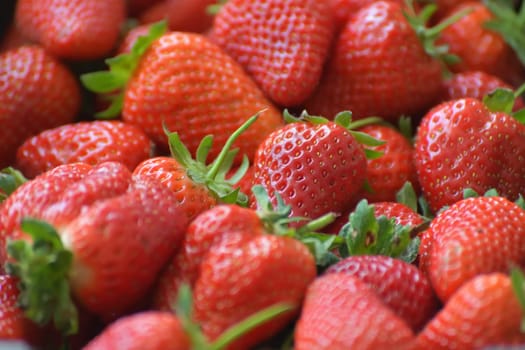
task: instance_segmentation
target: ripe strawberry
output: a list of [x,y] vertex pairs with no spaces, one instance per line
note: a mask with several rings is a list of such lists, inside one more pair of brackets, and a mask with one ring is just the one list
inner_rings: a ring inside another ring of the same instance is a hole
[[[362,8],[350,18],[343,28],[337,40],[329,63],[318,88],[306,105],[308,111],[331,119],[337,113],[343,110],[351,110],[355,118],[363,118],[369,116],[378,116],[388,120],[394,120],[403,115],[414,115],[426,110],[438,99],[441,87],[441,65],[438,59],[431,56],[426,52],[421,39],[427,42],[426,47],[430,42],[430,32],[423,29],[424,23],[418,23],[417,33],[403,14],[403,7],[394,2],[375,1]],[[433,50],[429,47],[426,51],[435,53],[442,50]],[[417,18],[415,22],[424,22],[424,18]]]
[[[455,74],[444,82],[445,88],[442,100],[445,101],[469,97],[475,98],[482,100],[484,96],[495,91],[498,88],[513,89],[511,86],[496,76],[480,71],[466,71]],[[518,97],[512,110],[515,111],[522,109],[525,105],[522,98]]]
[[446,301],[464,284],[472,278],[482,273],[505,272],[514,264],[521,266],[525,264],[525,211],[516,204],[501,197],[476,197],[459,201],[437,215],[432,221],[428,230],[423,233],[422,245],[420,252],[420,267],[428,276],[436,293],[442,301]]
[[27,37],[43,46],[49,52],[55,56],[66,59],[77,60],[86,60],[104,57],[113,49],[117,42],[121,27],[125,19],[125,0],[21,0],[17,2],[16,15],[16,23],[20,31]]
[[404,204],[395,202],[377,202],[373,204],[375,212],[376,217],[383,215],[389,218],[394,218],[397,225],[407,225],[414,228],[424,223],[424,219],[413,209]]
[[499,33],[485,27],[485,23],[491,20],[495,19],[495,17],[484,3],[478,1],[462,2],[456,6],[450,15],[457,13],[466,9],[473,10],[453,24],[444,29],[438,41],[442,44],[447,45],[450,53],[457,55],[461,60],[457,63],[450,65],[451,70],[455,72],[462,72],[476,70],[482,71],[497,76],[503,80],[514,85],[520,85],[525,77],[525,70],[513,50]]
[[298,312],[306,289],[316,275],[315,259],[306,246],[293,238],[265,235],[246,236],[244,240],[224,240],[210,250],[201,264],[199,277],[194,286],[194,315],[196,322],[200,324],[205,335],[211,340],[215,339],[231,326],[236,324],[250,315],[272,305],[283,303],[289,305],[293,308],[244,335],[227,348],[232,349],[248,349],[274,334],[288,324]]
[[270,134],[259,146],[254,161],[254,182],[263,185],[275,205],[277,192],[286,204],[291,206],[291,216],[314,218],[330,212],[342,212],[351,204],[363,185],[366,173],[366,154],[356,137],[362,136],[346,128],[349,124],[348,113],[342,113],[333,121],[304,114],[298,119],[287,114],[286,118],[291,122]]
[[236,203],[246,206],[248,197],[234,188],[234,183],[238,182],[248,167],[248,162],[246,157],[234,174],[226,178],[236,154],[238,150],[229,150],[233,142],[250,126],[255,123],[258,115],[255,115],[247,120],[243,125],[230,136],[217,158],[208,163],[208,153],[212,146],[213,138],[210,134],[203,139],[198,149],[196,159],[192,158],[189,151],[181,141],[177,133],[167,133],[173,158],[160,156],[145,160],[136,167],[133,173],[134,179],[143,179],[152,180],[160,183],[175,194],[178,205],[190,221],[197,215],[219,203]]
[[206,135],[212,134],[215,138],[215,142],[210,152],[210,157],[216,157],[228,137],[240,126],[245,118],[263,109],[267,109],[255,125],[237,140],[236,145],[245,154],[252,158],[257,146],[267,134],[282,124],[282,117],[237,63],[204,36],[198,34],[175,32],[164,34],[165,24],[151,25],[149,36],[140,40],[129,55],[121,55],[109,61],[111,70],[83,75],[82,80],[92,91],[99,93],[112,93],[117,89],[124,89],[123,94],[117,97],[105,116],[116,116],[123,105],[122,116],[123,120],[140,127],[148,134],[160,149],[164,151],[169,147],[164,129],[178,132],[183,143],[187,146],[191,153],[195,153],[200,142]]
[[501,108],[493,106],[489,100],[488,106],[479,100],[470,98],[447,101],[431,109],[423,118],[418,128],[415,145],[415,163],[422,191],[432,210],[436,211],[461,199],[465,188],[471,188],[480,194],[492,188],[496,189],[501,195],[513,200],[518,198],[519,194],[525,193],[525,169],[516,161],[525,157],[525,126],[511,116],[512,104],[503,107],[504,112],[497,112]]
[[109,325],[105,330],[87,344],[83,349],[86,350],[107,350],[111,349],[130,350],[163,350],[168,349],[187,350],[191,349],[191,343],[189,338],[179,320],[174,314],[168,312],[150,311],[143,312],[123,317]]
[[366,198],[370,202],[374,202],[395,201],[397,192],[405,185],[408,180],[414,187],[418,187],[417,179],[417,175],[413,158],[414,154],[414,147],[406,137],[399,131],[393,128],[386,126],[385,125],[367,125],[359,130],[385,143],[375,147],[368,147],[374,150],[382,153],[381,157],[367,160],[367,175],[366,177],[370,190],[362,190],[362,198]]
[[142,13],[158,3],[162,1],[163,0],[127,0],[126,3],[127,11],[128,15],[132,16],[136,16]]
[[170,0],[163,0],[156,3],[151,6],[146,10],[141,13],[138,17],[138,21],[141,25],[145,25],[165,20],[167,21],[170,9]]
[[429,281],[417,267],[404,261],[386,256],[374,255],[350,256],[328,268],[325,273],[345,273],[357,277],[368,284],[385,304],[409,325],[415,331],[419,331],[438,309],[438,303]]
[[[32,235],[33,244],[19,240],[9,244],[9,251],[12,257],[8,272],[20,276],[24,283],[25,302],[28,310],[39,311],[37,321],[44,323],[54,318],[58,328],[68,333],[75,330],[75,307],[67,296],[70,289],[78,302],[88,310],[108,320],[127,312],[141,302],[156,279],[157,274],[177,248],[188,221],[181,211],[174,205],[175,199],[172,192],[155,182],[131,181],[131,175],[125,166],[120,163],[118,172],[116,163],[102,163],[61,191],[57,191],[54,200],[50,199],[37,218],[48,220],[55,228],[41,221],[23,219],[21,229],[30,241],[28,234]],[[44,269],[33,271],[34,259],[59,259]],[[17,191],[22,192],[34,181],[42,182],[41,186],[50,186],[45,174],[20,187]],[[13,208],[15,214],[18,203],[13,201],[18,197],[16,192],[10,197],[2,209]],[[51,245],[53,249],[42,252],[37,249],[43,244]],[[18,238],[15,233],[9,237]],[[33,284],[36,278],[40,283]],[[50,283],[42,283],[46,279]]]
[[523,317],[523,310],[515,294],[509,277],[501,273],[494,273],[490,274],[481,274],[474,277],[453,294],[444,307],[417,337],[418,349],[480,349],[490,345],[498,345],[523,344],[525,337],[520,330],[521,321]]
[[93,121],[69,124],[45,131],[28,139],[18,148],[16,160],[16,167],[23,172],[25,176],[32,178],[59,165],[68,163],[81,162],[93,165],[108,161],[117,161],[122,163],[132,170],[141,162],[151,156],[153,151],[153,144],[141,129],[136,126],[117,121]]
[[72,73],[64,66],[53,58],[43,49],[37,46],[25,46],[7,51],[0,55],[0,75],[2,79],[0,86],[0,122],[3,126],[0,130],[0,169],[14,162],[17,147],[23,143],[26,138],[47,129],[59,126],[73,121],[80,106],[80,89]]
[[301,105],[312,93],[317,85],[321,76],[322,70],[334,33],[333,20],[328,6],[323,1],[307,0],[289,0],[284,2],[280,0],[251,1],[247,0],[229,0],[221,9],[215,18],[210,35],[213,41],[241,64],[268,97],[278,105],[291,106]]
[[216,4],[218,0],[194,0],[190,1],[182,0],[166,0],[167,6],[167,16],[170,30],[177,31],[203,33],[207,31],[212,25],[214,17],[206,12],[207,7]]
[[346,273],[332,273],[317,278],[308,288],[301,315],[295,329],[294,350],[318,350],[325,349],[335,350],[358,349],[411,349],[414,342],[414,334],[408,325],[384,304],[367,284],[358,278]]

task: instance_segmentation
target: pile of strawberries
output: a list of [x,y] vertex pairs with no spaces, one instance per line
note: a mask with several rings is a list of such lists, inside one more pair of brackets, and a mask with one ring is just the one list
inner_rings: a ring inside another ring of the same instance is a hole
[[0,341],[40,349],[294,349],[298,350],[397,349],[472,349],[525,343],[525,217],[525,106],[521,96],[525,88],[525,4],[508,0],[367,1],[363,0],[19,0],[0,3],[0,13],[11,20],[0,35],[0,206]]

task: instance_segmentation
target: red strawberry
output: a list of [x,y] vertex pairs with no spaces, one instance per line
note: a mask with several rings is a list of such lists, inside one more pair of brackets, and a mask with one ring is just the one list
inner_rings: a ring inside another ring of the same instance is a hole
[[[369,116],[378,116],[392,121],[403,115],[414,115],[427,109],[438,99],[441,88],[441,63],[426,52],[417,33],[405,17],[401,6],[395,2],[375,1],[359,10],[345,25],[335,44],[334,51],[318,89],[306,104],[308,111],[331,119],[337,113],[343,110],[351,110],[355,118],[361,118]],[[428,35],[420,22],[418,33],[429,41]]]
[[154,4],[146,10],[142,12],[138,18],[139,23],[143,25],[154,23],[159,21],[168,20],[170,9],[170,0],[163,0]]
[[411,327],[416,332],[437,312],[438,304],[437,299],[428,280],[417,267],[401,260],[385,256],[373,255],[363,255],[361,256],[353,256],[346,258],[327,269],[325,273],[335,273],[342,272],[357,277],[368,284],[377,294],[381,300]]
[[122,163],[132,170],[141,162],[152,155],[153,144],[141,129],[136,126],[116,121],[93,121],[69,124],[45,131],[25,141],[19,148],[17,152],[16,167],[23,172],[25,176],[32,178],[59,165],[68,163],[81,162],[93,165],[108,161],[117,161]]
[[80,105],[80,94],[79,87],[73,75],[68,69],[45,52],[40,46],[25,46],[7,51],[0,55],[0,75],[2,79],[0,86],[0,122],[3,126],[0,130],[0,169],[14,161],[17,147],[23,143],[25,139],[44,130],[68,123],[73,122]]
[[247,235],[245,240],[227,240],[213,247],[201,264],[199,277],[194,286],[194,318],[201,326],[204,334],[211,340],[215,339],[231,326],[239,322],[254,313],[275,304],[289,304],[292,309],[247,333],[230,345],[227,349],[248,349],[274,334],[288,324],[298,312],[307,286],[315,278],[316,270],[314,257],[304,244],[290,237],[281,237],[265,234],[251,237]]
[[111,52],[117,42],[121,26],[124,22],[125,16],[125,0],[21,0],[17,2],[16,15],[16,23],[21,32],[29,38],[45,47],[47,51],[56,56],[67,59],[82,60],[101,58]]
[[482,273],[501,272],[506,272],[512,264],[521,266],[525,264],[525,211],[517,205],[501,197],[477,197],[462,200],[452,205],[441,213],[432,221],[428,230],[424,232],[420,254],[420,266],[428,276],[437,295],[444,301],[448,300],[462,285],[472,278]]
[[417,337],[418,349],[481,349],[491,345],[524,344],[525,336],[520,330],[521,321],[523,317],[523,310],[515,294],[509,277],[501,273],[479,274],[467,282],[451,296],[445,306]]
[[270,99],[279,105],[290,106],[300,105],[311,95],[320,79],[324,63],[334,34],[333,21],[329,7],[323,1],[307,0],[262,0],[258,1],[244,0],[229,0],[216,15],[210,35],[215,42],[243,66]]
[[432,210],[437,211],[445,205],[450,205],[462,198],[464,189],[471,188],[481,194],[492,188],[496,189],[501,195],[513,200],[525,192],[525,168],[521,167],[519,160],[525,158],[525,126],[510,115],[512,104],[501,108],[508,113],[496,111],[501,109],[488,102],[488,106],[479,100],[470,98],[447,101],[431,109],[423,118],[418,128],[415,146],[415,162],[421,189]]
[[127,13],[132,16],[136,16],[142,13],[163,0],[128,0],[126,1]]
[[[113,93],[115,89],[124,89],[123,94],[115,98],[115,103],[105,116],[116,116],[122,107],[122,120],[141,127],[152,139],[161,150],[167,150],[168,142],[165,133],[165,129],[179,133],[181,139],[191,153],[195,153],[200,142],[208,134],[214,135],[215,142],[210,152],[210,157],[215,157],[228,138],[242,123],[245,118],[263,109],[267,109],[255,125],[237,140],[236,145],[245,154],[252,158],[258,145],[267,134],[282,124],[282,117],[237,63],[204,36],[197,34],[177,32],[164,34],[165,25],[158,24],[150,27],[150,35],[138,42],[136,48],[129,54],[110,60],[110,71],[92,73],[82,76],[83,83],[96,93]],[[126,74],[122,74],[123,68]]]
[[318,278],[309,286],[300,318],[296,326],[294,340],[294,350],[318,350],[325,349],[336,350],[359,349],[413,349],[414,334],[408,325],[384,304],[368,285],[357,277],[344,273],[331,273]]
[[289,124],[271,133],[260,145],[254,160],[254,182],[260,184],[268,191],[273,202],[276,203],[275,193],[279,194],[285,203],[291,206],[291,216],[314,218],[318,217],[329,212],[341,212],[354,201],[354,197],[362,187],[366,173],[366,157],[363,148],[353,135],[357,135],[348,129],[349,122],[347,113],[340,114],[334,122],[309,116],[303,113],[300,119],[291,119]]
[[190,1],[182,0],[165,0],[167,4],[167,16],[170,29],[175,31],[192,32],[202,33],[210,28],[214,19],[212,15],[208,14],[206,10],[208,6],[216,4],[218,0],[194,0]]
[[[484,96],[495,91],[497,88],[514,89],[509,85],[496,76],[480,71],[466,71],[455,74],[444,82],[445,88],[442,98],[445,101],[469,97],[476,98],[482,100]],[[525,105],[522,98],[518,97],[512,110],[515,111],[522,109]]]
[[498,76],[501,79],[514,85],[520,85],[525,77],[525,70],[511,47],[505,41],[504,37],[492,30],[485,27],[485,23],[491,20],[495,19],[495,17],[484,3],[477,1],[461,2],[451,11],[450,16],[466,9],[473,10],[453,24],[444,29],[439,39],[439,42],[448,46],[449,52],[458,56],[461,60],[457,63],[450,65],[451,69],[456,72],[460,72],[478,70]]
[[414,148],[408,139],[396,129],[387,126],[379,125],[368,125],[359,130],[385,143],[375,147],[368,147],[383,154],[380,157],[367,160],[367,180],[370,190],[362,190],[362,197],[365,198],[370,202],[395,201],[397,192],[405,185],[408,180],[414,187],[418,187],[417,180],[417,175],[413,158],[414,154]]
[[108,326],[104,331],[92,340],[82,349],[87,350],[107,350],[111,349],[130,350],[163,350],[167,349],[188,350],[192,349],[190,339],[183,328],[178,318],[173,313],[154,311],[146,311],[121,318]]
[[[60,198],[47,199],[49,203],[37,217],[48,220],[55,225],[56,229],[40,221],[23,221],[22,230],[32,235],[35,244],[31,247],[19,241],[9,244],[13,262],[9,266],[9,272],[19,276],[27,287],[22,292],[33,296],[28,299],[33,303],[25,306],[32,310],[40,310],[38,321],[44,323],[54,318],[58,328],[66,332],[75,331],[74,308],[67,296],[70,288],[77,301],[89,310],[107,320],[133,309],[142,300],[156,279],[157,274],[177,248],[188,221],[180,209],[173,205],[175,199],[173,193],[155,182],[131,181],[131,175],[124,165],[120,165],[120,172],[99,172],[99,176],[116,178],[123,186],[117,186],[117,180],[102,181],[91,171],[60,192],[55,192]],[[26,266],[33,266],[33,259],[43,259],[37,247],[50,243],[53,249],[44,253],[47,258],[57,262],[44,269],[34,271]],[[34,181],[39,181],[44,186],[50,186],[45,174],[17,189],[20,193]],[[16,209],[17,191],[5,203]],[[34,278],[53,282],[45,284],[30,284]],[[111,163],[103,163],[94,169],[108,168]],[[3,205],[3,211],[10,207]],[[45,300],[39,298],[46,295]]]

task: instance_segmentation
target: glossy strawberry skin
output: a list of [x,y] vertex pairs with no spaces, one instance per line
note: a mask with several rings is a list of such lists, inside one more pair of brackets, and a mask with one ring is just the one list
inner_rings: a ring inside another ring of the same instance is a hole
[[214,143],[209,155],[210,159],[215,158],[229,136],[247,119],[263,109],[268,108],[251,127],[238,138],[234,146],[240,148],[240,153],[252,158],[258,145],[266,135],[282,124],[282,116],[236,62],[202,35],[189,33],[173,32],[164,35],[153,43],[143,56],[126,89],[122,114],[123,120],[141,127],[152,139],[161,150],[167,150],[167,138],[163,128],[163,122],[168,130],[179,133],[181,139],[193,155],[200,142],[206,135],[214,134]]
[[385,304],[409,325],[415,331],[419,331],[438,309],[438,302],[429,281],[417,267],[401,260],[385,256],[362,255],[364,256],[353,256],[346,258],[327,269],[325,273],[345,273],[357,277],[368,284]]
[[74,258],[70,279],[70,284],[74,295],[87,309],[106,320],[110,320],[130,311],[140,303],[154,283],[161,269],[176,250],[181,241],[187,225],[187,220],[183,213],[174,204],[173,193],[158,183],[133,181],[127,192],[122,195],[97,202],[85,210],[63,228],[60,233],[65,246],[73,252]]
[[286,125],[272,133],[261,143],[256,154],[254,162],[254,182],[259,183],[266,189],[271,199],[276,205],[275,191],[281,196],[284,202],[292,208],[290,216],[298,216],[310,218],[316,218],[331,211],[341,212],[351,203],[363,184],[366,173],[366,159],[362,146],[358,143],[347,129],[333,122],[322,124],[314,124],[307,122],[295,122]]
[[525,76],[523,68],[512,49],[505,41],[501,35],[484,27],[484,23],[494,18],[489,9],[480,1],[461,2],[450,11],[449,16],[466,9],[471,9],[471,12],[464,16],[458,21],[449,26],[442,32],[438,41],[441,44],[446,44],[449,48],[449,52],[456,55],[462,59],[459,63],[451,65],[450,68],[455,72],[462,72],[472,70],[478,70],[495,75],[508,83],[518,86],[522,83]]
[[499,194],[512,200],[517,199],[520,193],[525,193],[525,169],[519,165],[519,160],[525,158],[525,127],[509,115],[497,112],[490,112],[478,99],[466,98],[445,102],[435,107],[424,116],[418,128],[415,145],[415,163],[422,191],[432,210],[436,211],[446,205],[450,205],[463,198],[463,190],[470,187],[480,194],[494,187]]
[[328,349],[333,350],[356,349],[412,349],[414,341],[414,334],[408,325],[383,304],[370,287],[358,278],[345,273],[332,273],[317,278],[308,288],[301,315],[295,329],[294,344],[296,350],[317,350]]
[[501,273],[480,274],[467,282],[452,296],[444,307],[417,337],[418,349],[479,349],[491,345],[497,345],[523,344],[525,337],[520,331],[520,324],[523,316],[523,312],[514,293],[509,277]]
[[191,1],[179,0],[165,0],[167,4],[166,6],[169,28],[174,31],[192,32],[199,33],[203,33],[210,29],[214,20],[214,16],[210,15],[206,12],[206,7],[217,3],[213,0],[195,0]]
[[16,167],[27,177],[32,178],[59,165],[68,163],[81,162],[93,165],[109,161],[117,161],[126,165],[131,171],[141,162],[150,157],[153,151],[153,144],[141,129],[132,125],[117,121],[91,121],[64,125],[56,128],[47,130],[26,140],[18,149],[17,154]]
[[215,339],[228,328],[256,312],[278,303],[290,303],[294,308],[267,322],[246,334],[229,346],[228,349],[248,349],[274,334],[288,324],[299,311],[307,287],[316,276],[315,259],[303,243],[289,237],[267,235],[246,236],[246,240],[236,241],[225,241],[211,249],[202,263],[200,275],[194,286],[194,310],[195,320],[200,324],[205,335],[211,340]]
[[377,151],[382,152],[382,156],[376,159],[371,159],[367,160],[367,180],[373,192],[365,191],[362,192],[362,197],[366,199],[370,202],[383,202],[396,200],[396,194],[408,180],[414,187],[418,188],[417,176],[413,157],[414,155],[414,149],[409,140],[403,136],[400,132],[395,129],[386,126],[378,125],[369,125],[359,130],[377,139],[386,142],[382,145],[371,148]]
[[[442,98],[445,101],[469,97],[475,98],[481,100],[487,95],[498,88],[513,89],[513,87],[496,76],[480,71],[464,71],[455,74],[444,82],[445,89]],[[513,110],[516,111],[525,107],[522,97],[517,97]]]
[[370,116],[379,116],[387,120],[395,120],[402,115],[418,115],[433,105],[439,97],[442,77],[440,63],[426,54],[415,32],[404,17],[401,5],[393,2],[375,1],[354,14],[343,28],[335,44],[331,59],[317,90],[306,103],[306,108],[310,113],[332,118],[342,110],[351,110],[355,118],[362,118]]
[[428,276],[436,293],[442,301],[446,301],[464,284],[470,279],[479,274],[497,272],[507,272],[510,266],[514,265],[523,266],[525,253],[525,211],[515,204],[501,197],[477,197],[459,201],[442,212],[432,221],[428,230],[423,233],[422,244],[420,248],[420,267]]
[[116,44],[120,33],[120,27],[125,21],[125,1],[118,0],[22,0],[17,3],[15,18],[17,26],[25,36],[42,45],[49,52],[57,57],[74,60],[85,60],[101,58],[110,53]]
[[2,126],[0,133],[0,169],[14,162],[17,147],[21,145],[25,139],[44,130],[68,123],[73,121],[80,106],[80,89],[72,73],[61,63],[51,56],[42,48],[38,46],[24,46],[6,51],[0,55],[0,122]]
[[333,20],[328,6],[323,1],[307,0],[291,0],[287,1],[275,0],[252,1],[246,0],[231,0],[226,3],[215,18],[210,35],[213,41],[239,62],[272,101],[281,106],[296,106],[301,104],[310,96],[317,85],[321,76],[323,66],[333,38]]
[[154,308],[162,310],[170,310],[177,297],[179,285],[184,282],[193,287],[200,274],[200,266],[208,253],[214,246],[219,245],[224,239],[230,242],[243,240],[247,237],[255,236],[264,232],[263,224],[255,211],[235,205],[221,204],[203,212],[190,222],[186,231],[181,247],[160,277],[154,295]]
[[176,204],[182,208],[190,222],[193,219],[199,214],[204,211],[211,208],[217,204],[217,200],[206,186],[194,182],[187,173],[187,169],[178,163],[174,158],[168,157],[153,157],[142,162],[133,170],[133,178],[137,180],[142,179],[157,181],[174,193],[176,198]]
[[111,324],[101,333],[87,344],[83,349],[88,350],[105,350],[109,349],[138,350],[142,349],[159,350],[170,349],[187,350],[191,349],[191,343],[180,322],[174,314],[166,312],[152,311],[146,311],[120,318]]
[[[334,16],[336,20],[337,28],[341,28],[350,18],[352,16],[362,8],[368,5],[374,1],[367,0],[329,0],[328,3]],[[397,3],[401,5],[405,5],[405,2],[402,0],[389,0]]]

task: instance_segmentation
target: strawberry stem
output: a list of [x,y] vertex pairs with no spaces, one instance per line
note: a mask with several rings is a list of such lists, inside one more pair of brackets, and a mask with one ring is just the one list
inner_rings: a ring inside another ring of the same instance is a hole
[[20,186],[28,180],[25,177],[21,172],[17,170],[12,167],[8,167],[0,170],[0,203],[2,202]]
[[7,273],[18,277],[20,281],[20,290],[19,303],[24,310],[27,317],[40,325],[44,325],[53,320],[55,327],[65,335],[75,334],[78,330],[78,316],[76,307],[71,298],[68,275],[73,259],[73,255],[69,250],[65,249],[57,232],[51,225],[43,221],[31,218],[24,218],[21,223],[21,229],[32,237],[32,242],[21,240],[9,241],[7,247],[8,252],[14,261],[6,264]]

